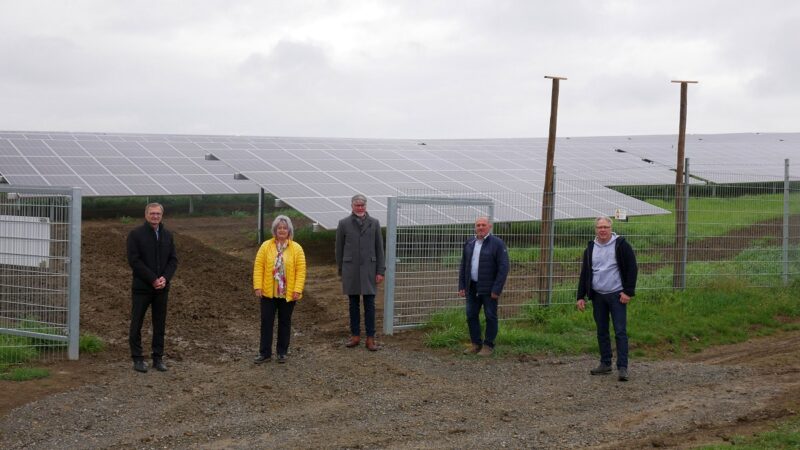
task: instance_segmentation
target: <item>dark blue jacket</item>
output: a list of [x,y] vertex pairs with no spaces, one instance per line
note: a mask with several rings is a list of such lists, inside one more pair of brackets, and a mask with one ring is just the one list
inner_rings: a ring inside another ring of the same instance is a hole
[[[624,293],[630,297],[634,297],[637,280],[638,272],[638,267],[633,249],[623,236],[618,236],[615,242],[615,256],[621,279]],[[584,251],[580,278],[577,293],[577,300],[587,298],[592,299],[594,292],[592,288],[593,271],[592,268],[592,257],[594,245],[594,241],[589,241],[586,250]]]
[[[505,243],[500,239],[490,233],[484,240],[479,258],[477,294],[501,294],[509,271],[509,259]],[[471,265],[476,239],[473,237],[466,242],[463,248],[459,274],[459,290],[467,290],[471,279]]]

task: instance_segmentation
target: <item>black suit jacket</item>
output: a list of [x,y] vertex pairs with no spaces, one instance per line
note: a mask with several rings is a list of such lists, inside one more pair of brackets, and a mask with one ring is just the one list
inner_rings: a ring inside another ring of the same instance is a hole
[[137,227],[130,232],[127,239],[127,256],[129,264],[133,271],[132,282],[132,290],[138,292],[148,292],[155,291],[151,283],[163,275],[167,281],[167,290],[169,286],[169,282],[176,272],[178,262],[172,233],[165,228],[163,224],[159,224],[159,234],[157,239],[154,230],[150,224],[146,222],[141,226]]

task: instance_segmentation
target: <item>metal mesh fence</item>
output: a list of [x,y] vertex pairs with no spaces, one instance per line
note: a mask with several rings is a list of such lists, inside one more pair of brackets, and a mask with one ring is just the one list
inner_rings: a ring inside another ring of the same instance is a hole
[[[790,181],[788,173],[776,173],[773,179],[760,175],[756,180],[744,173],[717,165],[712,168],[701,168],[703,179],[689,177],[689,189],[684,191],[686,208],[685,239],[677,239],[681,229],[676,222],[676,185],[615,186],[613,196],[621,193],[661,208],[662,214],[628,216],[624,206],[610,207],[604,198],[610,196],[603,180],[560,179],[555,197],[556,218],[567,197],[574,211],[576,202],[585,212],[585,218],[555,220],[552,236],[541,236],[541,221],[497,222],[492,232],[504,240],[509,250],[511,269],[499,308],[500,318],[516,318],[523,309],[545,304],[574,304],[583,251],[594,236],[594,219],[602,214],[614,219],[613,230],[631,243],[636,253],[639,267],[637,299],[655,298],[656,293],[682,289],[713,287],[717,283],[759,287],[780,287],[798,279],[800,273],[800,181]],[[387,230],[387,246],[394,244],[396,248],[394,292],[387,284],[387,297],[395,299],[392,322],[396,328],[424,323],[436,312],[446,308],[463,306],[463,300],[457,296],[458,267],[463,244],[473,233],[473,221],[479,215],[490,215],[491,206],[449,205],[452,224],[419,226],[441,206],[419,203],[404,203],[399,210],[395,243]],[[490,195],[495,201],[530,211],[541,207],[542,193],[495,192]],[[551,262],[543,264],[542,252],[549,252]],[[387,248],[387,256],[392,257],[392,250]]]
[[0,365],[15,364],[33,360],[70,358],[75,360],[78,355],[78,317],[80,226],[80,192],[76,189],[14,188],[0,187]]

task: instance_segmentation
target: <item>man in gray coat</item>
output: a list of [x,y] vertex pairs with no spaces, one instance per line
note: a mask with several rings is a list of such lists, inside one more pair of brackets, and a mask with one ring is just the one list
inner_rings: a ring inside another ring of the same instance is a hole
[[352,214],[338,222],[336,237],[336,257],[338,272],[342,281],[343,293],[349,297],[349,311],[351,336],[346,345],[349,349],[358,346],[360,342],[360,303],[363,296],[365,326],[366,330],[366,348],[371,351],[379,350],[375,338],[375,296],[378,284],[383,281],[385,271],[384,250],[380,224],[378,220],[369,216],[366,210],[367,198],[360,193],[351,198]]

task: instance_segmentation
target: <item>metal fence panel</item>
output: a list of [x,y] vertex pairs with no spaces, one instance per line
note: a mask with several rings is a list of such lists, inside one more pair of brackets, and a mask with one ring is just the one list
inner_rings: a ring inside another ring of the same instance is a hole
[[[761,175],[756,179],[738,169],[714,166],[714,181],[691,178],[686,205],[686,245],[676,238],[675,185],[616,186],[615,191],[659,207],[665,214],[632,215],[622,206],[607,202],[608,191],[599,186],[613,186],[613,182],[596,179],[560,179],[555,209],[570,207],[558,201],[562,198],[570,198],[596,213],[593,217],[556,220],[550,237],[542,240],[540,221],[501,222],[494,224],[493,232],[507,243],[511,262],[511,271],[500,303],[499,314],[504,319],[519,317],[523,309],[546,304],[574,304],[582,254],[588,242],[594,238],[594,218],[601,215],[614,218],[614,231],[628,240],[635,249],[639,265],[637,300],[646,301],[664,292],[719,286],[781,287],[800,279],[800,181],[791,180],[787,161],[785,170],[768,179]],[[426,220],[418,215],[432,214],[433,205],[402,206],[398,216],[394,289],[394,326],[424,323],[436,312],[449,307],[462,307],[464,301],[457,296],[457,269],[462,245],[473,233],[473,221],[481,212],[475,208],[467,209],[450,225],[413,226]],[[495,199],[524,211],[540,207],[541,192],[527,193],[506,192],[490,194]],[[543,241],[551,242],[552,262],[547,268],[540,264]],[[387,228],[387,245],[391,244],[393,231]]]
[[80,190],[68,189],[0,186],[0,366],[42,359],[78,358],[79,334],[80,229]]

